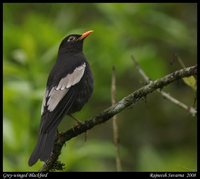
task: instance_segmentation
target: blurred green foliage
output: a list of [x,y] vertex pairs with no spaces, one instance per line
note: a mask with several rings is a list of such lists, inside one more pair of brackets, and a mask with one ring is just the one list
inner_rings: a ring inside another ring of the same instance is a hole
[[[118,3],[83,3],[50,3],[46,4],[26,3],[9,4],[3,3],[3,10],[3,143],[3,171],[37,171],[42,165],[41,161],[32,167],[28,166],[27,162],[36,142],[40,118],[40,108],[49,71],[55,62],[59,44],[63,37],[71,33],[82,33],[87,30],[94,30],[93,34],[85,40],[84,50],[94,74],[95,84],[94,94],[88,104],[75,116],[80,119],[85,120],[101,111],[110,105],[111,66],[116,66],[117,90],[117,100],[144,85],[144,81],[135,68],[130,56],[133,54],[148,76],[152,79],[157,79],[173,71],[181,68],[179,63],[174,58],[174,54],[178,54],[186,66],[196,65],[197,51],[197,5],[180,3]],[[146,100],[126,110],[118,115],[118,119],[120,134],[120,148],[123,171],[197,171],[197,123],[195,118],[191,117],[189,113],[164,99],[158,93],[153,93],[146,98]],[[67,142],[59,159],[64,162],[66,171],[115,171],[115,148],[112,141],[112,123],[110,121],[98,126],[89,131],[86,143],[83,134]],[[165,88],[170,94],[190,106],[194,103],[195,92],[180,80]],[[72,127],[75,122],[67,118],[60,125],[61,130]]]

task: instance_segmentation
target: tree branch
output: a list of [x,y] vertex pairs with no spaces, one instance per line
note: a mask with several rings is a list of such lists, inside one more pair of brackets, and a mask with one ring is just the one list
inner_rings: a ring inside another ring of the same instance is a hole
[[61,152],[62,147],[66,141],[67,141],[81,134],[97,125],[102,123],[105,122],[131,105],[135,104],[144,97],[149,94],[160,88],[162,88],[171,83],[184,77],[186,77],[197,74],[197,66],[190,66],[192,67],[185,68],[174,72],[165,76],[164,77],[154,81],[152,81],[148,84],[125,97],[117,103],[114,105],[106,109],[102,112],[88,120],[86,120],[83,124],[75,126],[75,127],[70,129],[64,133],[59,135],[59,137],[57,138],[55,143],[53,152],[48,161],[43,166],[41,170],[39,171],[48,171],[54,168],[54,164],[56,163],[59,156]]
[[[196,116],[197,112],[195,108],[191,107],[188,106],[178,100],[170,95],[170,94],[165,92],[165,91],[159,89],[155,90],[159,93],[166,99],[180,107],[188,111],[193,117]],[[151,82],[150,78],[147,76],[139,64],[136,60],[133,55],[131,57],[136,67],[136,68],[141,75],[147,83]],[[178,58],[180,63],[181,63],[182,67],[185,68],[185,66],[181,60],[182,59]]]

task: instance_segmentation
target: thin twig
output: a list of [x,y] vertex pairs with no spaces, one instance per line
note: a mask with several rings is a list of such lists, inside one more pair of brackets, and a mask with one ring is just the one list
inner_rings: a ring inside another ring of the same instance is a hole
[[[169,100],[171,102],[188,111],[192,116],[196,116],[197,112],[195,108],[191,107],[188,106],[178,100],[170,95],[170,94],[163,91],[164,90],[157,89],[156,91],[160,93],[164,98]],[[151,81],[147,75],[145,73],[139,64],[136,60],[132,54],[131,57],[136,67],[136,68],[141,75],[147,83],[150,83]]]
[[161,95],[175,104],[190,112],[192,116],[194,116],[198,113],[197,112],[193,107],[189,107],[183,103],[174,98],[169,94],[163,91],[159,90],[157,90],[160,94],[161,92]]
[[175,59],[177,59],[182,68],[185,68],[186,67],[181,58],[176,54],[175,55]]
[[[122,168],[120,156],[119,144],[120,146],[119,133],[117,121],[117,115],[114,115],[113,118],[113,139],[116,149],[116,167],[117,171],[122,171]],[[112,79],[111,90],[111,94],[112,100],[111,98],[112,105],[115,105],[116,103],[116,79],[115,72],[115,68],[113,65],[112,74]]]
[[66,141],[68,141],[73,138],[98,125],[102,123],[107,121],[115,115],[119,113],[130,106],[131,105],[135,104],[149,94],[160,88],[162,88],[167,85],[184,77],[192,76],[197,74],[197,66],[193,66],[178,70],[159,79],[154,81],[133,92],[127,96],[122,99],[113,106],[110,107],[104,110],[104,111],[93,117],[88,120],[84,121],[84,123],[80,125],[78,125],[68,130],[59,136],[56,140],[54,147],[53,153],[50,157],[45,166],[44,164],[42,168],[40,171],[48,171],[52,169],[59,156],[61,152],[61,150]]

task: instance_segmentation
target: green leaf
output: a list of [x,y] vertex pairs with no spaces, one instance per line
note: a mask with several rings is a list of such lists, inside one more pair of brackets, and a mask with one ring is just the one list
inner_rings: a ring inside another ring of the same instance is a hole
[[194,76],[189,76],[191,77],[187,77],[183,78],[183,80],[185,83],[187,85],[192,88],[192,89],[196,91],[197,86],[196,79],[195,80]]

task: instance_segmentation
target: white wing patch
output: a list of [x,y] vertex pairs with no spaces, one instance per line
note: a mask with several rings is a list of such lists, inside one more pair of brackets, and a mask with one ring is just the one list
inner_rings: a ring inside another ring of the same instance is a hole
[[64,88],[63,90],[56,90],[55,87],[53,87],[49,94],[49,98],[47,102],[48,109],[49,111],[53,111],[58,104],[68,91],[69,89]]
[[[44,111],[44,107],[47,106],[49,107],[47,109],[51,112],[55,109],[58,104],[67,93],[70,87],[71,87],[79,82],[83,76],[85,69],[86,65],[84,62],[82,65],[76,68],[75,69],[71,74],[69,74],[65,77],[61,79],[57,86],[51,87],[53,88],[49,91],[47,90],[45,95],[43,101],[41,112],[41,115]],[[48,97],[48,101],[47,99]]]
[[61,79],[57,87],[56,86],[56,90],[64,90],[65,88],[69,88],[75,84],[79,82],[82,77],[83,76],[86,65],[85,62],[84,64],[78,67],[74,70],[72,74],[67,75],[66,77]]

